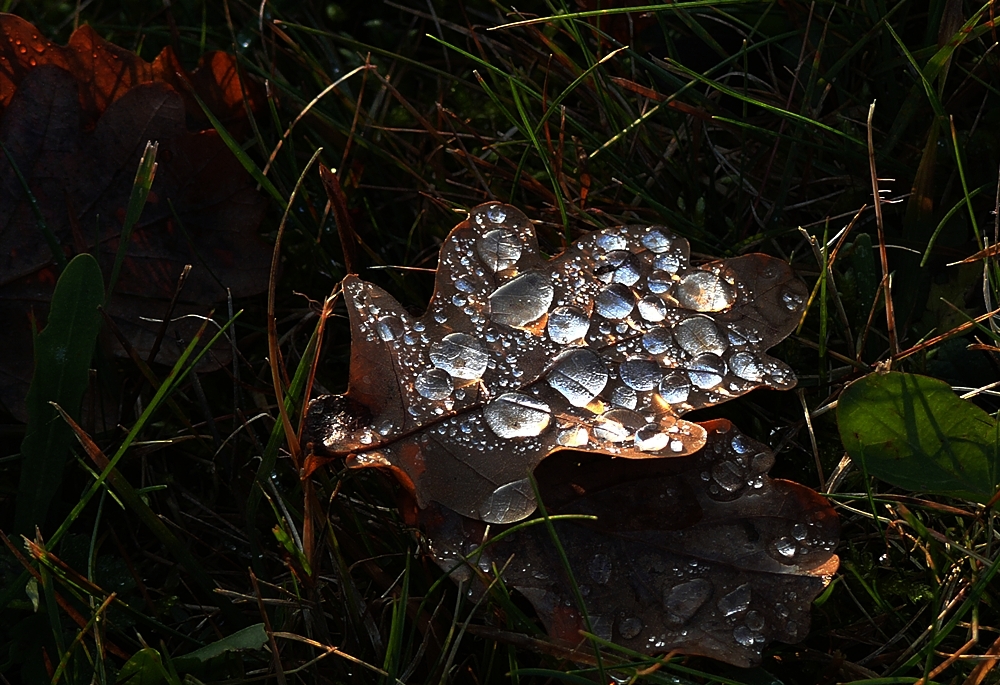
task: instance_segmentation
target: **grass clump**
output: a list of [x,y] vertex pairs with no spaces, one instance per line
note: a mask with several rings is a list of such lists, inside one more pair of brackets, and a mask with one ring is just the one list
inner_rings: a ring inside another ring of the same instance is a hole
[[[799,373],[798,393],[757,393],[691,418],[727,417],[780,452],[775,473],[829,492],[842,512],[842,569],[815,606],[812,634],[802,645],[774,645],[756,671],[731,670],[708,660],[676,659],[658,671],[647,657],[619,653],[625,677],[652,682],[995,682],[997,541],[992,507],[890,487],[845,460],[832,408],[845,384],[884,364],[945,380],[994,413],[998,334],[992,318],[959,328],[997,306],[1000,277],[993,253],[955,264],[999,242],[996,211],[1000,98],[993,5],[970,2],[694,2],[638,8],[555,3],[515,9],[496,3],[176,2],[165,6],[115,0],[73,3],[8,1],[2,4],[60,43],[82,22],[147,59],[171,44],[189,68],[206,49],[234,50],[247,74],[267,83],[267,100],[239,145],[288,205],[275,307],[284,397],[274,396],[264,301],[249,302],[226,334],[237,351],[233,372],[201,373],[190,361],[157,371],[158,387],[128,363],[111,364],[127,394],[118,429],[94,434],[67,468],[53,512],[64,528],[40,531],[37,546],[1,553],[0,675],[8,682],[116,682],[127,656],[161,681],[290,680],[417,682],[575,681],[590,671],[546,647],[524,601],[503,594],[474,606],[426,560],[396,510],[393,484],[379,474],[332,465],[316,471],[304,490],[282,432],[278,403],[297,421],[309,372],[316,363],[314,392],[343,389],[349,344],[348,324],[335,303],[320,341],[316,332],[324,301],[346,273],[336,222],[317,172],[304,173],[314,154],[338,176],[358,238],[358,270],[418,311],[428,302],[438,245],[464,209],[493,198],[517,205],[535,219],[544,251],[555,254],[586,230],[626,223],[664,223],[689,239],[699,257],[724,257],[758,249],[788,259],[815,290],[799,332],[775,351]],[[12,531],[24,427],[7,419],[0,465],[0,530]],[[284,208],[272,201],[264,229],[275,238]],[[323,526],[304,529],[304,505]]]

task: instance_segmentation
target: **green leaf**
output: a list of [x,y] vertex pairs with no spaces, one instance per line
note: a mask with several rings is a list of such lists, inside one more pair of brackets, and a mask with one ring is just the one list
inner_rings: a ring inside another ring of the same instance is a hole
[[47,327],[36,336],[34,354],[35,366],[26,401],[29,418],[25,436],[21,444],[23,462],[20,478],[15,519],[15,531],[32,535],[36,525],[43,525],[51,502],[61,482],[67,456],[74,439],[73,434],[51,403],[56,403],[73,416],[77,416],[89,379],[89,370],[101,322],[98,306],[103,302],[104,286],[101,272],[96,260],[90,254],[81,254],[70,262],[58,280],[51,302]]
[[865,468],[868,473],[897,486],[910,490],[957,497],[982,503],[988,502],[995,493],[998,479],[998,426],[991,416],[970,402],[959,398],[946,382],[919,375],[891,372],[866,376],[849,386],[838,401],[837,414],[841,437],[848,454]]
[[221,655],[244,650],[261,650],[269,639],[262,623],[258,623],[238,631],[216,642],[212,643],[190,653],[173,659],[174,664],[178,671],[185,671],[199,666]]
[[160,685],[171,681],[162,663],[161,657],[158,651],[147,646],[135,653],[123,666],[116,680],[116,685]]

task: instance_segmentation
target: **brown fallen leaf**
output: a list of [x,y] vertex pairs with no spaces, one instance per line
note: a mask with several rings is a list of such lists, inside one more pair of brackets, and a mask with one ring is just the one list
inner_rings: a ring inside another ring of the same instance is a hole
[[[176,59],[165,51],[152,65],[102,40],[87,26],[74,33],[67,48],[42,41],[33,26],[13,16],[0,14],[0,142],[0,232],[0,318],[7,344],[0,366],[0,401],[17,417],[24,418],[23,398],[31,375],[31,316],[43,322],[57,273],[55,256],[32,206],[25,182],[53,239],[66,258],[87,251],[98,257],[106,278],[112,269],[136,168],[148,140],[159,142],[158,168],[147,204],[132,233],[120,279],[107,309],[143,358],[150,352],[184,264],[195,265],[172,315],[179,321],[169,328],[157,360],[172,364],[196,322],[183,317],[205,315],[213,303],[225,302],[228,288],[237,299],[261,292],[266,284],[271,250],[256,233],[266,205],[250,178],[214,131],[190,131],[188,125],[202,114],[191,110],[171,83],[178,81]],[[244,105],[233,59],[218,53],[207,57],[204,68],[190,77],[224,116],[236,116]]]
[[[598,455],[564,451],[544,461],[535,472],[538,488],[549,515],[595,515],[597,520],[553,520],[553,525],[586,606],[591,630],[600,637],[645,653],[678,652],[708,656],[739,666],[759,664],[763,648],[771,641],[798,642],[808,634],[811,602],[825,588],[839,563],[832,551],[840,538],[837,516],[825,498],[804,486],[766,476],[775,459],[767,448],[741,434],[726,420],[706,422],[707,444],[696,454],[680,459],[617,460]],[[577,606],[571,582],[547,526],[538,521],[529,526],[490,526],[435,505],[423,510],[412,507],[406,513],[410,523],[423,528],[426,546],[438,564],[456,580],[472,581],[473,597],[480,597],[502,568],[503,583],[524,595],[536,610],[551,637],[578,645],[588,624]]]
[[679,417],[685,412],[722,402],[758,387],[791,388],[796,381],[790,368],[764,352],[790,333],[798,321],[808,290],[783,261],[757,254],[691,267],[688,243],[661,226],[624,226],[587,234],[550,262],[541,257],[531,221],[513,206],[489,203],[477,207],[448,236],[441,249],[434,295],[424,316],[413,318],[386,292],[351,275],[342,284],[353,337],[349,389],[345,395],[320,397],[310,405],[303,444],[311,442],[317,454],[348,457],[348,465],[391,468],[423,507],[435,501],[467,517],[507,524],[528,517],[536,507],[528,476],[550,452],[570,448],[631,459],[690,455],[705,446],[706,430]]

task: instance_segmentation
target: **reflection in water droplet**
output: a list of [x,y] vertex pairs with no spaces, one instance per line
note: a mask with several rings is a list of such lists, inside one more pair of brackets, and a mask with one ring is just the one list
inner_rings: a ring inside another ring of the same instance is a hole
[[442,400],[450,396],[453,390],[453,384],[452,379],[448,372],[440,368],[434,368],[422,371],[415,379],[414,386],[418,393],[423,397],[432,400]]
[[619,374],[622,381],[628,386],[638,391],[647,391],[655,388],[663,376],[661,368],[655,361],[641,358],[633,358],[620,363]]
[[643,246],[652,252],[657,253],[663,253],[670,249],[672,244],[672,240],[659,230],[653,229],[643,236],[642,241]]
[[733,632],[733,636],[737,643],[748,648],[754,644],[754,637],[752,632],[748,627],[741,625],[735,628]]
[[698,271],[689,274],[680,280],[674,295],[675,299],[684,307],[701,312],[712,312],[721,311],[731,306],[735,299],[735,291],[733,287],[716,275],[707,271]]
[[489,220],[495,223],[502,223],[506,217],[505,211],[498,205],[493,205],[487,209],[487,216]]
[[647,279],[647,289],[651,292],[655,294],[661,295],[669,291],[673,284],[670,274],[664,271],[654,271]]
[[554,290],[552,283],[543,273],[529,272],[517,277],[500,287],[490,295],[490,318],[495,322],[513,327],[522,327],[538,319],[546,313],[553,300]]
[[618,626],[619,632],[624,639],[632,639],[639,635],[643,627],[642,621],[634,617],[628,617],[620,620]]
[[384,341],[391,341],[401,337],[404,332],[403,324],[398,317],[389,315],[379,318],[376,326],[380,339]]
[[764,373],[763,367],[754,355],[746,352],[737,352],[730,357],[729,366],[735,376],[753,382],[758,382],[762,380]]
[[786,537],[781,537],[776,542],[776,549],[783,557],[790,558],[794,556],[796,551],[796,547],[793,541]]
[[609,581],[612,571],[612,563],[610,559],[606,554],[599,553],[594,556],[589,565],[589,574],[592,580],[597,583],[603,585]]
[[517,262],[522,252],[522,247],[516,236],[508,230],[497,229],[489,232],[477,240],[476,247],[478,255],[485,265],[492,271],[502,271],[510,268]]
[[634,389],[627,386],[616,386],[611,393],[611,402],[615,405],[628,409],[635,409],[637,405],[638,401],[637,393]]
[[594,435],[599,439],[614,443],[619,443],[629,439],[634,435],[635,431],[645,423],[641,415],[633,411],[625,409],[614,409],[607,412],[600,417],[593,428]]
[[608,372],[600,358],[589,349],[575,349],[560,354],[554,361],[554,367],[547,376],[548,384],[564,396],[574,407],[585,407],[602,392],[608,381]]
[[683,374],[675,372],[664,377],[659,384],[658,392],[662,399],[669,404],[679,404],[687,401],[691,390],[691,386],[687,377]]
[[557,344],[564,345],[572,343],[582,339],[588,331],[590,323],[587,314],[579,308],[570,306],[555,307],[550,313],[547,322],[547,331],[551,340]]
[[663,603],[666,614],[666,619],[669,624],[677,626],[687,623],[705,603],[710,597],[713,591],[712,583],[708,580],[703,578],[696,578],[664,590]]
[[607,319],[618,320],[627,317],[635,307],[636,298],[634,292],[628,287],[622,284],[612,284],[600,292],[595,299],[595,311]]
[[488,355],[480,343],[470,335],[463,333],[453,333],[444,337],[441,342],[432,345],[430,351],[430,359],[435,366],[448,372],[452,377],[467,380],[475,380],[481,378],[488,365]]
[[746,610],[750,603],[751,597],[751,589],[749,584],[742,584],[726,595],[719,599],[718,604],[719,610],[727,617]]
[[667,309],[663,300],[655,296],[646,296],[639,301],[638,308],[640,316],[646,321],[656,323],[664,320]]
[[506,524],[515,522],[524,519],[535,510],[536,504],[532,488],[528,479],[523,479],[500,486],[483,502],[479,506],[479,518],[487,523]]
[[709,353],[720,355],[727,349],[728,343],[713,320],[707,317],[696,316],[682,321],[675,327],[674,336],[678,344],[687,352],[693,356]]
[[707,390],[714,388],[720,384],[726,371],[724,362],[715,354],[704,354],[689,362],[687,366],[688,375],[694,385],[702,389]]
[[501,395],[485,407],[483,412],[487,422],[495,434],[501,438],[532,437],[539,435],[548,425],[551,417],[551,408],[544,402],[528,395],[513,392]]
[[637,431],[635,437],[636,446],[640,451],[649,452],[654,452],[662,450],[667,447],[670,441],[669,435],[660,431],[658,424],[651,423],[644,426]]

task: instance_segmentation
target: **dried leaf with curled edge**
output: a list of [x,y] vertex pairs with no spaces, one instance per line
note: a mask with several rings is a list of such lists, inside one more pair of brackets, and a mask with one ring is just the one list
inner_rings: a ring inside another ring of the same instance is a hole
[[447,236],[441,250],[434,294],[425,315],[414,319],[384,290],[351,276],[342,283],[353,339],[349,388],[345,395],[320,397],[310,405],[304,443],[312,442],[317,454],[348,456],[349,465],[389,467],[413,491],[421,508],[436,501],[468,517],[507,524],[529,516],[536,506],[527,475],[549,454],[563,447],[628,458],[682,456],[698,451],[705,443],[705,429],[679,417],[685,412],[724,401],[762,386],[785,389],[796,383],[791,369],[764,352],[793,331],[808,291],[785,263],[759,253],[692,267],[687,242],[659,226],[625,226],[589,233],[552,261],[541,257],[530,219],[512,206],[489,202],[479,206]]
[[[826,587],[840,560],[832,552],[840,535],[836,514],[826,499],[803,485],[766,476],[775,459],[767,448],[743,435],[726,420],[706,422],[707,444],[699,453],[680,459],[614,460],[601,456],[564,451],[543,462],[535,472],[541,497],[550,515],[591,515],[597,520],[556,520],[552,521],[587,609],[591,630],[600,637],[645,653],[679,652],[708,656],[743,667],[759,663],[764,646],[774,640],[794,644],[808,634],[811,601]],[[456,579],[469,580],[476,574],[483,583],[473,582],[473,596],[481,596],[501,568],[506,587],[517,589],[531,602],[552,638],[579,645],[586,623],[576,604],[569,579],[546,525],[491,527],[435,505],[406,512],[410,522],[424,528],[426,545],[438,563]]]

